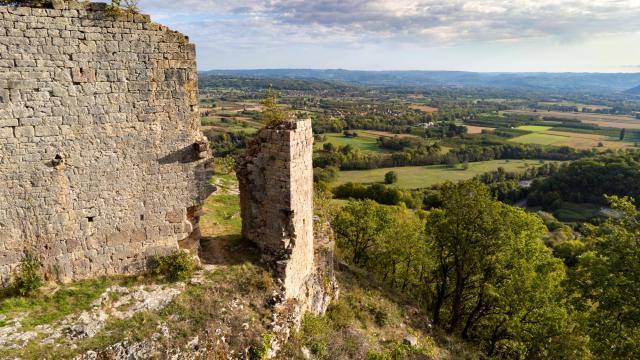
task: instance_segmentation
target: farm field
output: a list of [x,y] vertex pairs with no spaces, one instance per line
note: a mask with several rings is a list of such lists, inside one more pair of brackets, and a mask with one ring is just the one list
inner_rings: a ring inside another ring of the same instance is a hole
[[467,133],[470,134],[478,134],[482,133],[483,130],[492,131],[493,131],[496,129],[491,127],[486,127],[470,125],[465,125],[467,129]]
[[378,137],[382,136],[391,137],[397,136],[402,138],[403,137],[408,137],[419,138],[419,136],[410,134],[397,134],[383,131],[369,130],[360,130],[357,132],[361,132],[366,134],[373,135]]
[[411,105],[410,108],[413,109],[419,110],[428,113],[437,112],[438,110],[438,108],[433,107],[425,105]]
[[211,130],[231,132],[245,132],[251,134],[256,133],[258,129],[262,127],[260,123],[253,121],[248,118],[239,117],[229,118],[224,120],[219,116],[209,116],[201,118],[201,123],[204,130]]
[[534,132],[541,132],[550,130],[553,128],[550,126],[538,126],[532,125],[528,126],[526,125],[524,126],[520,126],[516,129],[521,130],[522,130]]
[[613,149],[619,149],[627,147],[631,148],[633,144],[611,139],[613,138],[595,134],[585,134],[552,130],[552,127],[540,126],[521,126],[516,129],[520,130],[531,131],[532,133],[516,137],[509,140],[509,141],[518,143],[544,145],[567,146],[579,149],[587,149],[599,147]]
[[571,112],[547,111],[519,110],[508,110],[504,113],[509,113],[532,116],[547,117],[553,117],[569,119],[576,119],[588,124],[593,124],[604,127],[622,128],[629,129],[640,129],[640,120],[630,116],[622,115],[596,114],[589,113]]
[[478,175],[501,167],[510,172],[523,171],[528,166],[540,166],[541,160],[494,160],[490,161],[469,163],[469,168],[465,171],[459,166],[455,168],[450,168],[445,165],[421,166],[386,168],[368,170],[340,171],[338,178],[332,185],[338,185],[350,182],[371,183],[382,182],[386,173],[390,171],[395,171],[398,175],[398,181],[395,186],[401,188],[410,189],[421,188],[449,181],[458,181],[470,179]]
[[387,153],[392,151],[383,149],[378,146],[377,140],[380,135],[371,134],[360,130],[355,132],[358,133],[358,137],[352,138],[345,137],[342,133],[330,133],[324,134],[327,138],[327,140],[323,142],[316,141],[313,148],[321,149],[323,144],[328,143],[332,143],[337,146],[342,146],[351,145],[353,148],[365,151]]
[[538,106],[573,106],[577,107],[580,112],[583,109],[599,110],[610,109],[610,107],[609,106],[599,105],[587,104],[565,101],[562,101],[558,102],[538,102]]

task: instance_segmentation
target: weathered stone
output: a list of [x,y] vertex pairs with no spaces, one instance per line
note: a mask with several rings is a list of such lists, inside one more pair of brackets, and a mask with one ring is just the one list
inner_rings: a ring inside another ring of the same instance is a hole
[[[43,263],[46,277],[66,281],[95,275],[135,273],[146,270],[151,257],[177,250],[181,244],[196,253],[199,242],[198,222],[202,203],[212,189],[208,183],[210,154],[200,129],[197,101],[195,49],[185,36],[161,26],[148,26],[146,16],[111,18],[104,15],[104,6],[55,0],[52,9],[35,9],[19,7],[0,7],[0,44],[2,76],[0,82],[0,235],[0,267],[0,287],[6,284],[25,251],[33,252]],[[167,80],[163,74],[172,71],[183,75]],[[181,59],[175,65],[161,59]]]
[[406,335],[403,340],[403,344],[415,347],[418,345],[418,340],[416,336],[410,335]]
[[281,264],[277,269],[284,283],[285,298],[299,298],[304,283],[312,274],[314,269],[313,256],[313,177],[312,160],[313,138],[310,119],[285,123],[277,126],[263,129],[257,134],[246,153],[239,161],[237,168],[241,201],[242,233],[244,237],[255,242],[261,249],[265,258],[273,263]]
[[331,300],[339,295],[333,272],[333,234],[328,223],[319,219],[315,220],[313,212],[313,171],[312,164],[313,138],[310,120],[298,120],[262,129],[250,144],[245,154],[239,159],[236,170],[240,188],[242,227],[243,236],[257,244],[266,260],[270,262],[282,284],[284,298],[297,300],[298,307],[294,314],[309,311],[323,313]]

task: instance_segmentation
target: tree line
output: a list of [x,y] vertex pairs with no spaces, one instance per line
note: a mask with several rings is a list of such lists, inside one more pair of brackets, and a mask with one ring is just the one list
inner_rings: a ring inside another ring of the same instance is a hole
[[551,160],[573,160],[595,155],[594,150],[579,150],[568,147],[544,147],[535,145],[521,144],[465,145],[443,153],[437,142],[416,148],[411,148],[389,154],[366,152],[355,149],[349,145],[342,146],[328,145],[314,155],[314,167],[336,167],[342,170],[360,170],[391,167],[408,166],[447,165],[452,166],[462,163],[506,159],[528,159]]

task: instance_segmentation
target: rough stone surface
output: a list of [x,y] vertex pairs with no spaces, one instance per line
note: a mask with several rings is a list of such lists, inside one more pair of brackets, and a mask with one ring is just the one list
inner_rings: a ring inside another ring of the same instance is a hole
[[403,344],[408,345],[414,347],[418,346],[418,340],[416,336],[410,335],[406,335],[403,340]]
[[42,261],[48,278],[66,281],[94,275],[135,273],[147,268],[151,256],[168,253],[178,248],[181,241],[189,249],[197,248],[199,207],[210,191],[206,145],[199,127],[195,47],[183,35],[151,22],[143,15],[130,15],[116,19],[107,17],[100,6],[73,5],[59,9],[0,7],[0,283],[5,286],[26,250],[33,253]]
[[313,210],[313,173],[312,162],[313,140],[310,120],[298,120],[262,129],[252,141],[243,157],[238,162],[236,172],[239,181],[242,224],[242,236],[256,243],[261,250],[264,258],[275,266],[278,277],[283,283],[284,295],[286,299],[299,299],[304,296],[303,292],[305,284],[314,273]]

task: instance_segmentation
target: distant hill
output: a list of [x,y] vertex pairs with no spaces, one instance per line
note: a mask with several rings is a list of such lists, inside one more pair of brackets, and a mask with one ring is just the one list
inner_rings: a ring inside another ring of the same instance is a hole
[[280,76],[266,76],[218,74],[211,72],[200,73],[198,84],[200,89],[213,88],[232,88],[250,90],[263,90],[266,86],[271,85],[277,90],[294,90],[334,91],[343,92],[352,91],[361,87],[354,83],[348,83],[344,81],[321,80],[314,78],[295,78]]
[[201,73],[206,75],[233,76],[264,78],[310,79],[345,82],[371,86],[411,86],[429,88],[449,87],[490,88],[535,90],[542,91],[553,90],[568,91],[580,93],[622,93],[640,83],[640,73],[482,73],[455,71],[353,71],[337,69],[322,70],[314,69],[257,69],[255,70],[212,70]]
[[639,85],[635,87],[627,90],[624,92],[627,94],[636,95],[640,95],[640,85]]

